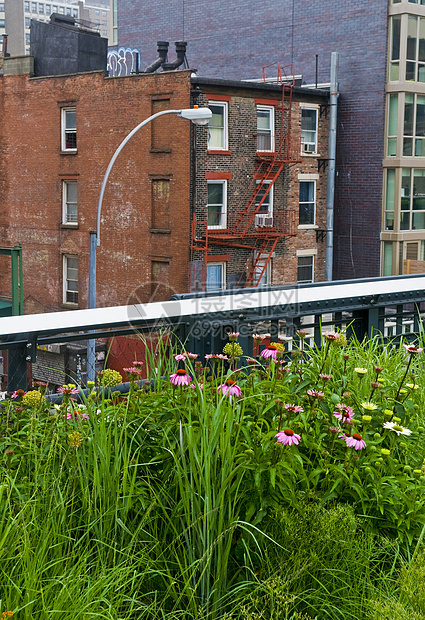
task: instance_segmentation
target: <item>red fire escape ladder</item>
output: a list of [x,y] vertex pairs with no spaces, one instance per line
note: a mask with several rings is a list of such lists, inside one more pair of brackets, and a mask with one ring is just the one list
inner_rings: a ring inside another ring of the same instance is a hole
[[275,235],[263,238],[261,241],[260,247],[254,252],[252,264],[246,277],[245,286],[247,287],[254,286],[258,286],[266,270],[279,239],[279,235]]

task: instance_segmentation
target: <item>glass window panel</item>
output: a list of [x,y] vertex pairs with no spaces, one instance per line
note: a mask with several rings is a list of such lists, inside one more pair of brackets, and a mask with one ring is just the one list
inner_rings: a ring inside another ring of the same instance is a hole
[[388,276],[392,275],[392,268],[393,246],[393,242],[384,242],[383,261],[383,275]]
[[302,257],[298,257],[298,268],[297,281],[300,283],[308,283],[313,282],[313,256],[306,256]]
[[223,204],[223,185],[220,183],[208,183],[208,204]]
[[[264,199],[259,210],[258,209],[258,213],[269,213],[270,209],[271,189],[264,198]],[[263,187],[259,190],[256,199],[256,205],[257,207],[259,203],[263,197],[265,193],[267,188],[269,187],[270,183],[263,183]]]
[[406,53],[406,57],[408,60],[412,60],[416,61],[417,33],[417,17],[409,15],[408,18],[407,36]]
[[316,130],[316,121],[317,111],[314,109],[302,109],[302,124],[301,126],[303,131],[308,131],[308,132]]
[[404,124],[404,136],[412,136],[413,134],[414,108],[413,100],[414,102],[414,97],[411,93],[406,93],[405,98]]
[[397,136],[397,128],[398,106],[398,94],[392,94],[389,98],[389,105],[388,128],[388,135],[393,136]]
[[396,155],[397,143],[397,138],[390,138],[388,139],[387,150],[387,154],[389,157],[394,156]]
[[398,81],[399,79],[399,66],[398,62],[396,63],[391,63],[390,66],[390,81]]
[[386,211],[394,211],[395,197],[395,169],[387,169],[387,176],[386,199]]
[[391,61],[400,60],[400,34],[401,16],[394,16],[392,19],[392,31],[391,54]]
[[271,126],[271,118],[270,120],[271,115],[269,110],[257,109],[257,129],[262,130],[269,130],[270,132]]
[[223,266],[220,264],[207,264],[206,287],[206,291],[218,290],[222,289],[223,281]]
[[419,22],[419,35],[418,56],[418,60],[421,61],[425,61],[425,19],[420,17]]
[[425,229],[425,213],[423,212],[415,212],[417,213],[413,213],[412,222],[412,229],[415,230],[421,230]]
[[411,138],[405,138],[403,141],[403,155],[406,156],[412,156],[413,152],[413,139]]
[[401,210],[410,210],[411,174],[411,170],[405,167],[402,171],[401,197]]
[[385,230],[394,230],[394,220],[395,222],[394,212],[386,212],[385,217]]
[[425,82],[425,66],[421,64],[421,65],[418,66],[418,76],[417,81],[423,83]]
[[69,182],[66,184],[67,192],[67,201],[70,202],[77,202],[77,183],[75,182]]
[[76,127],[76,110],[66,110],[65,113],[65,125],[66,129],[75,129]]
[[417,95],[416,102],[416,136],[425,136],[425,96]]
[[413,193],[413,210],[425,210],[425,170],[414,170]]
[[410,211],[405,211],[400,214],[400,229],[403,230],[409,230],[410,228]]
[[425,157],[425,139],[416,139],[415,144],[415,156],[420,157]]

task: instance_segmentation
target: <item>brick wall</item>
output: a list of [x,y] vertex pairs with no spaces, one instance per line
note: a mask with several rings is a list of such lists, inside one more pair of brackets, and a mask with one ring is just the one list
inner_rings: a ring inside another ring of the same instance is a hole
[[[335,227],[335,253],[334,278],[346,278],[379,275],[379,243],[382,190],[382,170],[384,123],[384,99],[387,46],[387,0],[359,0],[349,3],[338,0],[270,0],[251,3],[235,1],[230,12],[226,0],[217,0],[213,3],[201,0],[196,3],[183,3],[179,0],[168,0],[165,11],[163,3],[145,1],[143,11],[136,0],[120,0],[118,7],[118,45],[140,49],[142,69],[156,58],[156,41],[165,39],[171,42],[183,39],[188,41],[187,55],[190,66],[198,69],[198,75],[228,79],[260,78],[262,67],[279,60],[283,65],[294,62],[296,74],[302,74],[307,83],[315,83],[316,54],[318,57],[318,82],[329,82],[331,52],[336,51],[340,53],[339,80],[341,95],[339,103]],[[169,57],[172,61],[176,55],[171,43]]]
[[[164,100],[173,109],[190,107],[190,71],[107,79],[99,72],[68,76],[30,79],[28,75],[2,76],[0,80],[0,232],[3,245],[23,244],[25,313],[63,310],[63,254],[77,256],[79,260],[78,286],[80,308],[87,307],[89,247],[89,233],[96,228],[96,216],[100,187],[109,161],[121,141]],[[158,300],[158,289],[152,290],[152,271],[159,263],[166,283],[166,293],[187,291],[189,247],[190,122],[171,115],[143,127],[129,142],[118,157],[108,181],[102,206],[101,244],[97,252],[97,305],[101,307],[149,300],[153,293]],[[78,153],[62,153],[60,147],[61,129],[61,110],[62,106],[76,106]],[[76,179],[78,187],[78,226],[62,226],[62,180]],[[168,184],[168,205],[161,204],[163,209],[170,208],[172,215],[167,226],[158,227],[152,214],[152,182],[164,179]]]

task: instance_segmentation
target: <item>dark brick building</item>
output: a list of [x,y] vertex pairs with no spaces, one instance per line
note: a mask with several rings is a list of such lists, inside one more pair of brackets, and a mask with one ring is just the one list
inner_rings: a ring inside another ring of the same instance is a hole
[[[202,0],[170,0],[165,11],[162,3],[144,2],[142,11],[137,0],[121,0],[118,4],[118,47],[137,49],[140,53],[140,68],[147,66],[155,56],[155,44],[157,40],[177,41],[183,39],[188,42],[187,56],[190,66],[197,67],[198,75],[233,80],[260,78],[262,68],[278,60],[283,65],[294,63],[296,74],[301,74],[307,84],[328,83],[331,51],[339,51],[339,67],[338,76],[340,91],[338,110],[336,185],[335,203],[334,278],[345,278],[380,275],[380,241],[382,198],[382,162],[384,155],[385,94],[387,49],[388,0],[359,0],[353,4],[335,0],[285,0],[250,3],[237,1],[230,6],[222,0],[213,3]],[[410,0],[391,0],[395,11],[401,9],[425,15],[425,8]]]

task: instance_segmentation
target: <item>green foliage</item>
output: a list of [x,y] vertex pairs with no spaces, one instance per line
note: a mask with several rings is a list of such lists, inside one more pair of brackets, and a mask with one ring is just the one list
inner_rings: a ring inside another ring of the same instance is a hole
[[[362,343],[327,334],[322,348],[310,349],[303,340],[295,354],[235,369],[235,356],[228,362],[218,355],[200,365],[188,354],[176,361],[166,335],[152,345],[147,362],[155,392],[132,385],[128,394],[113,393],[108,400],[91,392],[84,405],[76,405],[72,387],[65,392],[62,404],[51,407],[39,391],[17,396],[1,408],[0,465],[0,612],[12,610],[18,618],[198,620],[376,620],[383,618],[425,620],[425,597],[422,540],[425,529],[424,461],[425,451],[422,404],[425,398],[423,355],[375,339]],[[168,379],[183,364],[194,383],[175,387]],[[106,370],[101,380],[105,387],[122,381],[115,371]],[[231,395],[235,385],[243,395]],[[225,346],[240,346],[234,339]]]

